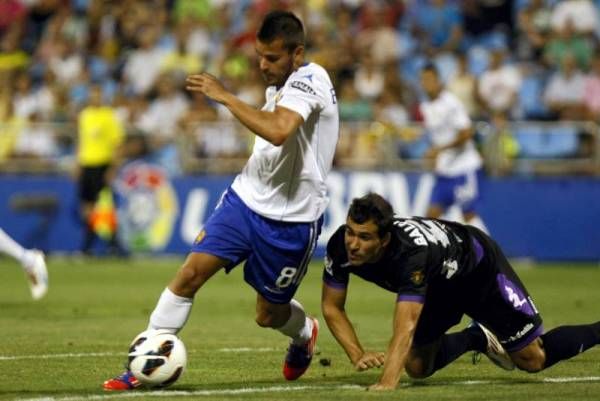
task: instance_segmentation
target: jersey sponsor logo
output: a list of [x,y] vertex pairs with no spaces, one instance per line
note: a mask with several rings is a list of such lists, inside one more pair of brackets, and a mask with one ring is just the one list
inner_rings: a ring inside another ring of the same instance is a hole
[[458,270],[458,264],[456,260],[444,260],[441,272],[444,276],[445,275],[446,279],[451,279]]
[[426,246],[430,243],[443,246],[444,248],[450,245],[450,241],[445,230],[445,226],[441,224],[431,220],[416,221],[407,219],[408,220],[399,220],[394,222],[395,225],[403,229],[404,232],[408,233],[409,237],[413,238],[415,245]]
[[194,244],[198,244],[201,243],[204,238],[206,234],[205,230],[204,229],[200,231],[200,232],[197,236],[194,242]]
[[510,337],[507,340],[503,341],[499,341],[503,344],[506,344],[515,341],[519,340],[521,338],[531,331],[534,327],[533,323],[528,323],[523,329],[519,331],[514,335]]
[[422,284],[425,275],[424,274],[422,270],[418,270],[411,273],[411,280],[415,285],[419,285]]
[[312,88],[311,86],[303,82],[299,81],[292,81],[290,85],[291,87],[312,95],[316,95],[316,93]]

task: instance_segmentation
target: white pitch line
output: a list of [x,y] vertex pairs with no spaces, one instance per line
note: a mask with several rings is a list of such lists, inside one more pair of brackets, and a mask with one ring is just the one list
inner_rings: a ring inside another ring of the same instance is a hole
[[53,354],[31,355],[2,356],[0,354],[0,361],[7,360],[12,360],[35,359],[49,359],[72,358],[92,357],[105,356],[111,356],[120,355],[119,353],[111,352],[103,352],[99,353],[71,353]]
[[[96,357],[111,356],[121,356],[126,354],[126,352],[99,352],[95,353],[63,353],[53,354],[31,355],[15,355],[11,356],[5,355],[0,355],[0,361],[24,360],[31,359],[33,360],[38,359],[51,359],[74,358]],[[283,350],[283,348],[279,349],[275,348],[256,348],[243,347],[239,348],[221,348],[216,350],[216,352],[231,353],[236,353],[257,352],[261,353],[279,351]],[[192,350],[188,353],[195,353],[196,351]]]
[[356,385],[318,386],[278,386],[231,389],[211,390],[181,391],[176,390],[172,391],[138,391],[114,394],[102,395],[76,396],[58,397],[48,397],[21,399],[15,401],[80,401],[109,400],[115,398],[146,398],[153,397],[202,396],[225,395],[233,395],[259,393],[270,393],[289,392],[309,390],[354,390],[358,389],[364,391],[364,387]]
[[591,376],[587,377],[566,377],[546,378],[542,379],[543,382],[554,383],[560,383],[581,382],[591,382],[600,381],[600,377],[594,376]]
[[217,352],[232,353],[253,352],[267,352],[282,351],[283,353],[284,348],[279,349],[275,348],[254,348],[242,347],[240,348],[221,348],[217,350]]
[[[184,391],[178,390],[168,391],[164,390],[158,391],[138,391],[114,394],[100,395],[77,396],[55,397],[44,396],[37,398],[17,399],[14,401],[84,401],[107,400],[115,398],[147,398],[174,397],[234,395],[260,393],[278,393],[300,391],[307,390],[311,391],[322,390],[358,390],[365,391],[365,387],[356,385],[320,385],[313,386],[305,385],[303,386],[278,386],[231,389]],[[542,382],[549,383],[600,382],[600,376],[588,376],[586,377],[564,377],[546,378],[528,381],[528,383]],[[511,384],[509,380],[468,380],[464,381],[453,381],[433,382],[432,385],[465,386],[493,384]],[[400,387],[410,387],[414,384],[405,382]]]

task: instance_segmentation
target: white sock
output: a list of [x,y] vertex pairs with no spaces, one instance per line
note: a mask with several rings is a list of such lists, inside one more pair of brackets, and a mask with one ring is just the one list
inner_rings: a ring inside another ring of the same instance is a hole
[[28,258],[30,257],[29,252],[9,236],[4,230],[0,229],[0,251],[18,260],[21,264],[25,266],[29,264]]
[[285,335],[291,337],[294,344],[303,344],[310,340],[312,335],[313,323],[312,319],[308,318],[305,313],[301,304],[293,298],[290,302],[291,310],[291,315],[287,322],[281,327],[276,329]]
[[161,295],[157,304],[150,318],[148,329],[163,329],[168,330],[175,334],[180,331],[185,324],[190,314],[192,306],[193,299],[179,296],[173,293],[169,288],[165,288]]

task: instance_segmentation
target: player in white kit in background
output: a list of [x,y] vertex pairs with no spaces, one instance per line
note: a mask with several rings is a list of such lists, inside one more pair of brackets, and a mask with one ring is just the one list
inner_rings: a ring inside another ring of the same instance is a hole
[[[256,46],[261,73],[269,86],[266,92],[266,103],[262,110],[254,109],[226,90],[216,78],[206,73],[189,76],[187,80],[187,90],[201,93],[227,107],[238,120],[257,135],[252,155],[241,173],[237,176],[198,236],[187,259],[167,288],[163,292],[150,318],[149,329],[166,329],[176,334],[184,325],[190,314],[194,295],[206,281],[221,269],[228,272],[244,260],[244,280],[257,291],[256,321],[259,326],[277,329],[291,339],[283,369],[284,378],[294,381],[305,372],[311,362],[318,330],[318,321],[306,315],[300,303],[292,298],[305,274],[321,228],[323,213],[327,206],[326,177],[330,170],[339,133],[339,121],[336,97],[330,78],[322,67],[313,63],[304,63],[304,33],[301,21],[290,12],[274,11],[266,16],[258,32]],[[105,390],[129,390],[140,386],[139,381],[127,370],[121,375],[104,383]]]
[[452,205],[458,205],[462,212],[464,221],[486,231],[478,215],[477,210],[480,199],[480,184],[482,173],[482,159],[473,141],[474,131],[472,124],[465,107],[456,96],[444,89],[439,73],[433,64],[428,64],[421,70],[421,85],[428,99],[420,104],[420,110],[424,121],[424,125],[430,136],[432,145],[425,154],[425,158],[431,162],[435,175],[435,182],[427,214],[428,218],[440,218]]

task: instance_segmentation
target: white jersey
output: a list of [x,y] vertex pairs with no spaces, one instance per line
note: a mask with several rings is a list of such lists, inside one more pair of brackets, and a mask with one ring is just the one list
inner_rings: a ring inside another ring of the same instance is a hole
[[257,136],[251,156],[241,173],[236,177],[232,185],[233,189],[250,209],[263,216],[274,220],[292,222],[311,222],[317,220],[325,210],[329,200],[327,196],[326,179],[331,168],[339,133],[339,119],[337,103],[332,83],[326,71],[319,65],[311,63],[301,67],[290,75],[284,85],[278,90],[273,86],[266,89],[266,103],[262,109],[272,111],[278,106],[284,107],[301,115],[305,122],[280,146],[276,146]]
[[[420,109],[424,119],[424,125],[429,132],[434,146],[444,146],[452,142],[457,138],[459,131],[471,127],[471,121],[465,108],[457,97],[444,89],[436,99],[421,103]],[[453,148],[441,151],[436,159],[435,172],[440,175],[447,176],[456,176],[465,174],[481,167],[482,161],[473,141],[471,139],[460,148]]]

